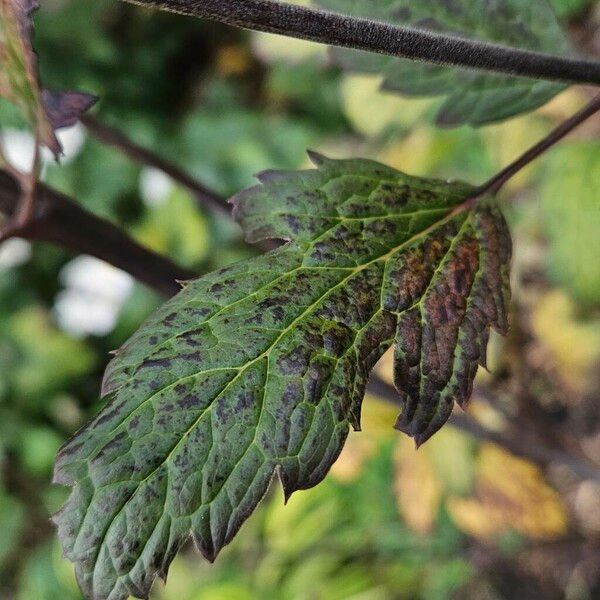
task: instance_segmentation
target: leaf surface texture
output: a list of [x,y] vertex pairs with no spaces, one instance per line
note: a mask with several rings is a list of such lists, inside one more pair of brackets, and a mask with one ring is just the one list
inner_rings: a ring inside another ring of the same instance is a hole
[[452,212],[474,191],[470,185],[411,177],[367,159],[336,161],[312,154],[317,169],[298,172],[265,172],[259,176],[261,184],[234,197],[235,214],[250,241],[278,238],[288,240],[281,248],[186,283],[182,291],[155,313],[119,351],[107,369],[103,388],[109,402],[96,418],[61,449],[56,463],[56,482],[74,486],[70,499],[56,518],[65,554],[74,561],[81,586],[91,598],[123,599],[130,595],[145,597],[156,575],[165,576],[171,559],[190,534],[203,554],[210,560],[229,542],[265,493],[275,473],[281,481],[286,496],[321,482],[340,452],[351,427],[359,430],[361,404],[370,370],[389,347],[395,343],[395,378],[403,408],[396,426],[422,444],[445,423],[455,403],[466,404],[478,364],[483,363],[489,327],[506,332],[510,238],[503,217],[492,200],[482,201],[474,211]]

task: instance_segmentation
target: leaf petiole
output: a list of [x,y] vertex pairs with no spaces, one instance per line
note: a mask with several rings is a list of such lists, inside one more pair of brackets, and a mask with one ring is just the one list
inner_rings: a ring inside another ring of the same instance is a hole
[[563,122],[545,137],[533,146],[522,155],[487,181],[475,189],[474,193],[465,202],[455,209],[455,213],[472,208],[481,197],[497,194],[500,190],[509,180],[560,141],[581,124],[600,111],[600,94],[583,108],[571,117]]

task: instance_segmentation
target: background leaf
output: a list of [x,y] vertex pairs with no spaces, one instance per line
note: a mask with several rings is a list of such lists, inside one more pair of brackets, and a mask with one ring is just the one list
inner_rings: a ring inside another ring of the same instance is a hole
[[[437,116],[438,125],[455,126],[464,124],[481,125],[505,119],[541,106],[566,87],[560,84],[460,69],[422,64],[418,62],[340,48],[332,48],[331,52],[336,62],[348,70],[380,74],[383,78],[383,86],[385,90],[413,96],[444,96],[445,100]],[[317,0],[318,4],[331,11],[400,24],[498,43],[509,46],[561,55],[572,53],[570,44],[557,21],[550,5],[544,0],[493,0],[485,3],[479,0],[377,0],[370,2],[359,0]]]
[[561,500],[557,493],[547,485],[540,471],[533,465],[515,457],[492,445],[483,445],[478,460],[474,497],[469,498],[453,497],[448,500],[448,508],[452,517],[463,530],[471,535],[485,539],[490,539],[513,530],[528,537],[548,540],[563,536],[567,530],[568,518]]

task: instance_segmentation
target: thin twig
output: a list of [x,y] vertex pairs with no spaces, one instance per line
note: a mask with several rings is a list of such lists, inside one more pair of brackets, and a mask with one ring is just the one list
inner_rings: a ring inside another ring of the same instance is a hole
[[463,202],[453,209],[452,214],[458,214],[472,209],[483,197],[496,195],[509,180],[560,141],[578,126],[600,111],[600,94],[593,99],[593,100],[577,113],[562,123],[545,137],[533,146],[517,159],[499,172],[486,182],[475,188],[471,195]]
[[[177,281],[194,278],[195,274],[177,265],[170,260],[140,245],[121,229],[109,222],[94,215],[69,198],[38,182],[35,192],[35,203],[31,219],[19,229],[13,228],[11,235],[33,240],[53,243],[79,254],[89,254],[107,262],[127,272],[135,278],[166,297],[170,297],[181,289]],[[18,209],[21,195],[19,184],[7,171],[0,170],[0,212],[10,220]]]
[[330,45],[359,49],[386,55],[442,64],[492,71],[501,73],[574,83],[600,84],[600,62],[561,57],[488,43],[445,34],[386,23],[319,10],[272,0],[123,0],[131,3],[192,16],[209,18],[231,25],[252,30],[274,33]]
[[[532,461],[537,464],[544,467],[552,464],[565,466],[573,473],[583,479],[588,479],[600,483],[600,466],[594,464],[582,457],[578,457],[561,450],[549,447],[544,444],[534,436],[522,431],[512,434],[505,432],[500,432],[489,429],[465,414],[461,414],[455,411],[451,416],[448,422],[450,426],[465,432],[479,440],[489,442],[499,446],[513,454]],[[396,406],[400,406],[400,397],[395,388],[374,374],[370,379],[368,389],[375,396]]]
[[0,168],[4,169],[18,182],[20,190],[20,195],[16,209],[8,220],[7,218],[0,228],[0,243],[10,238],[15,236],[17,232],[26,226],[32,218],[35,204],[35,191],[40,171],[41,157],[41,149],[37,135],[34,144],[34,153],[31,168],[29,172],[22,172],[14,167],[6,157],[4,151],[3,141],[0,135]]
[[210,189],[180,168],[153,152],[139,145],[117,129],[101,122],[93,116],[85,114],[81,117],[81,121],[92,135],[107,144],[114,146],[136,163],[158,169],[170,177],[176,182],[190,191],[201,205],[217,213],[230,215],[230,208],[225,199],[216,192]]
[[[162,171],[174,180],[191,191],[201,204],[222,214],[230,215],[231,211],[226,199],[207,187],[184,171],[158,155],[134,142],[122,132],[101,122],[89,115],[83,115],[81,120],[91,133],[100,140],[115,147],[139,164],[150,166]],[[454,210],[455,213],[471,209],[481,197],[496,194],[510,179],[593,115],[600,111],[600,94],[587,105],[570,118],[563,122],[549,134],[512,163],[503,169],[489,180],[476,188],[473,194],[463,203]]]
[[41,154],[41,149],[39,141],[36,135],[33,160],[30,172],[25,175],[21,180],[21,198],[18,209],[14,217],[14,225],[16,228],[25,226],[30,221],[33,216],[35,201],[35,192],[40,172]]

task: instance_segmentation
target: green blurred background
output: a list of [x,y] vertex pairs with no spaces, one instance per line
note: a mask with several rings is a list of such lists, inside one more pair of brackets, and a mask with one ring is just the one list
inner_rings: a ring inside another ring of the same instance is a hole
[[[370,395],[365,399],[363,432],[354,434],[325,482],[284,504],[277,484],[234,541],[211,566],[189,548],[174,562],[167,585],[154,585],[155,600],[354,599],[359,600],[473,598],[591,599],[600,597],[600,484],[575,476],[570,469],[547,460],[543,468],[449,426],[418,452],[392,428],[397,409]],[[329,65],[326,49],[309,43],[238,31],[218,24],[139,9],[111,0],[47,0],[36,17],[36,44],[43,82],[54,89],[83,89],[100,96],[96,117],[184,168],[221,194],[229,195],[253,183],[253,174],[266,168],[295,169],[308,166],[307,147],[335,157],[371,157],[413,174],[483,181],[586,102],[593,90],[573,87],[536,113],[480,130],[465,128],[440,131],[431,124],[437,101],[404,99],[379,92],[377,77],[346,75]],[[60,507],[68,491],[50,484],[57,447],[102,406],[97,394],[108,353],[126,340],[161,299],[122,273],[89,257],[74,257],[59,248],[12,239],[0,248],[0,599],[73,600],[80,598],[70,564],[62,559],[49,516]],[[600,119],[596,118],[518,177],[502,192],[514,239],[512,331],[507,339],[491,339],[489,373],[480,373],[471,416],[496,433],[527,434],[547,446],[600,466]],[[201,273],[250,255],[237,226],[202,209],[186,191],[155,170],[141,167],[76,127],[60,134],[67,154],[61,166],[46,162],[43,179],[92,211],[124,227],[142,243]],[[587,52],[600,54],[600,11],[597,3],[584,0],[552,0],[576,43]],[[17,165],[31,152],[31,140],[9,105],[0,102],[0,123],[10,154]],[[384,357],[378,373],[390,378],[390,359]]]

